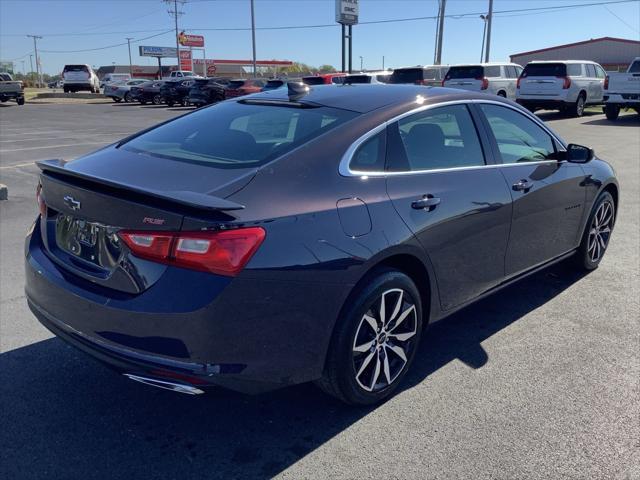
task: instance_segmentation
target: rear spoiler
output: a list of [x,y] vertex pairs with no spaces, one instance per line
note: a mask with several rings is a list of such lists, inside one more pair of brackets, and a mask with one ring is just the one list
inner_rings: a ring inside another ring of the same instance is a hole
[[239,210],[246,208],[243,205],[221,198],[206,194],[189,191],[177,190],[158,191],[154,190],[143,189],[130,185],[110,181],[110,180],[92,176],[79,172],[65,168],[66,162],[59,159],[52,159],[35,162],[43,173],[48,172],[87,181],[94,182],[114,188],[121,189],[140,194],[202,210],[222,211]]

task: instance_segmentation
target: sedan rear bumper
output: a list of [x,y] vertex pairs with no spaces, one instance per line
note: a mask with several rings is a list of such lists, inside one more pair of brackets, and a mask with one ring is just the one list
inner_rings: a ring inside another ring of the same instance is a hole
[[73,276],[50,260],[42,245],[38,224],[26,241],[26,296],[30,308],[43,325],[61,338],[120,372],[148,377],[177,378],[184,376],[197,379],[197,386],[221,386],[246,393],[256,393],[320,378],[327,348],[335,319],[347,292],[343,285],[323,285],[256,278],[227,277],[170,267],[159,281],[143,293],[134,295],[109,290]]

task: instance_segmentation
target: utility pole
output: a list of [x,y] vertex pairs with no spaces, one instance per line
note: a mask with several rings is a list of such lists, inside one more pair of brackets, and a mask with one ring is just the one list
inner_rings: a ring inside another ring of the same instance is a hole
[[384,72],[385,68],[385,57],[383,54],[382,59],[382,69]]
[[131,48],[130,41],[134,38],[130,37],[128,37],[126,38],[128,45],[129,65],[129,73],[132,78],[133,78],[132,65]]
[[362,73],[363,69],[363,56],[359,56],[360,60],[360,70]]
[[487,24],[488,16],[486,15],[480,15],[480,17],[483,21],[483,33],[481,49],[480,61],[482,64],[485,48],[485,43],[487,28]]
[[40,69],[40,62],[37,49],[37,39],[42,39],[43,37],[42,36],[34,35],[27,35],[27,37],[29,37],[33,38],[34,44],[34,51],[36,59],[36,72],[39,84],[41,85],[42,83],[42,75]]
[[30,59],[30,74],[29,76],[32,81],[33,79],[33,55],[31,54],[29,55]]
[[257,74],[256,59],[256,50],[255,27],[254,3],[254,0],[250,0],[251,16],[252,43],[252,51],[253,75],[255,78]]
[[163,0],[169,4],[173,4],[173,9],[166,11],[174,18],[175,32],[176,55],[177,61],[177,70],[180,70],[180,55],[179,42],[178,17],[184,14],[184,11],[178,11],[178,2],[182,5],[186,4],[186,0]]
[[489,0],[489,5],[487,25],[486,44],[485,62],[489,62],[490,56],[491,31],[492,29],[493,5],[493,0]]
[[446,4],[446,0],[439,0],[439,8],[438,21],[436,33],[436,42],[434,62],[435,65],[441,65],[443,32],[445,13]]

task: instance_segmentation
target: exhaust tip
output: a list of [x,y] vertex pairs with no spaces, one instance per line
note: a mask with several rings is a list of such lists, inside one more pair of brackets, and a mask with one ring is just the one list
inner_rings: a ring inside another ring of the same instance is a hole
[[197,395],[205,393],[204,391],[189,384],[173,382],[174,381],[161,380],[127,373],[123,373],[124,376],[134,381],[159,388],[190,395]]

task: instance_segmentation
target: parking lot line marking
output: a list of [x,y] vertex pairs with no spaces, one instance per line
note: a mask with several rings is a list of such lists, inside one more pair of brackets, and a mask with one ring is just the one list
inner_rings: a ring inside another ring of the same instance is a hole
[[0,166],[0,170],[8,169],[26,166],[34,165],[36,161],[35,159],[34,161],[18,164],[6,166]]
[[88,145],[108,145],[108,143],[102,142],[87,142],[83,143],[66,144],[54,145],[43,146],[35,147],[31,147],[15,149],[10,149],[6,150],[4,149],[0,149],[0,153],[4,153],[24,151],[44,149],[53,149],[58,148],[79,146]]

